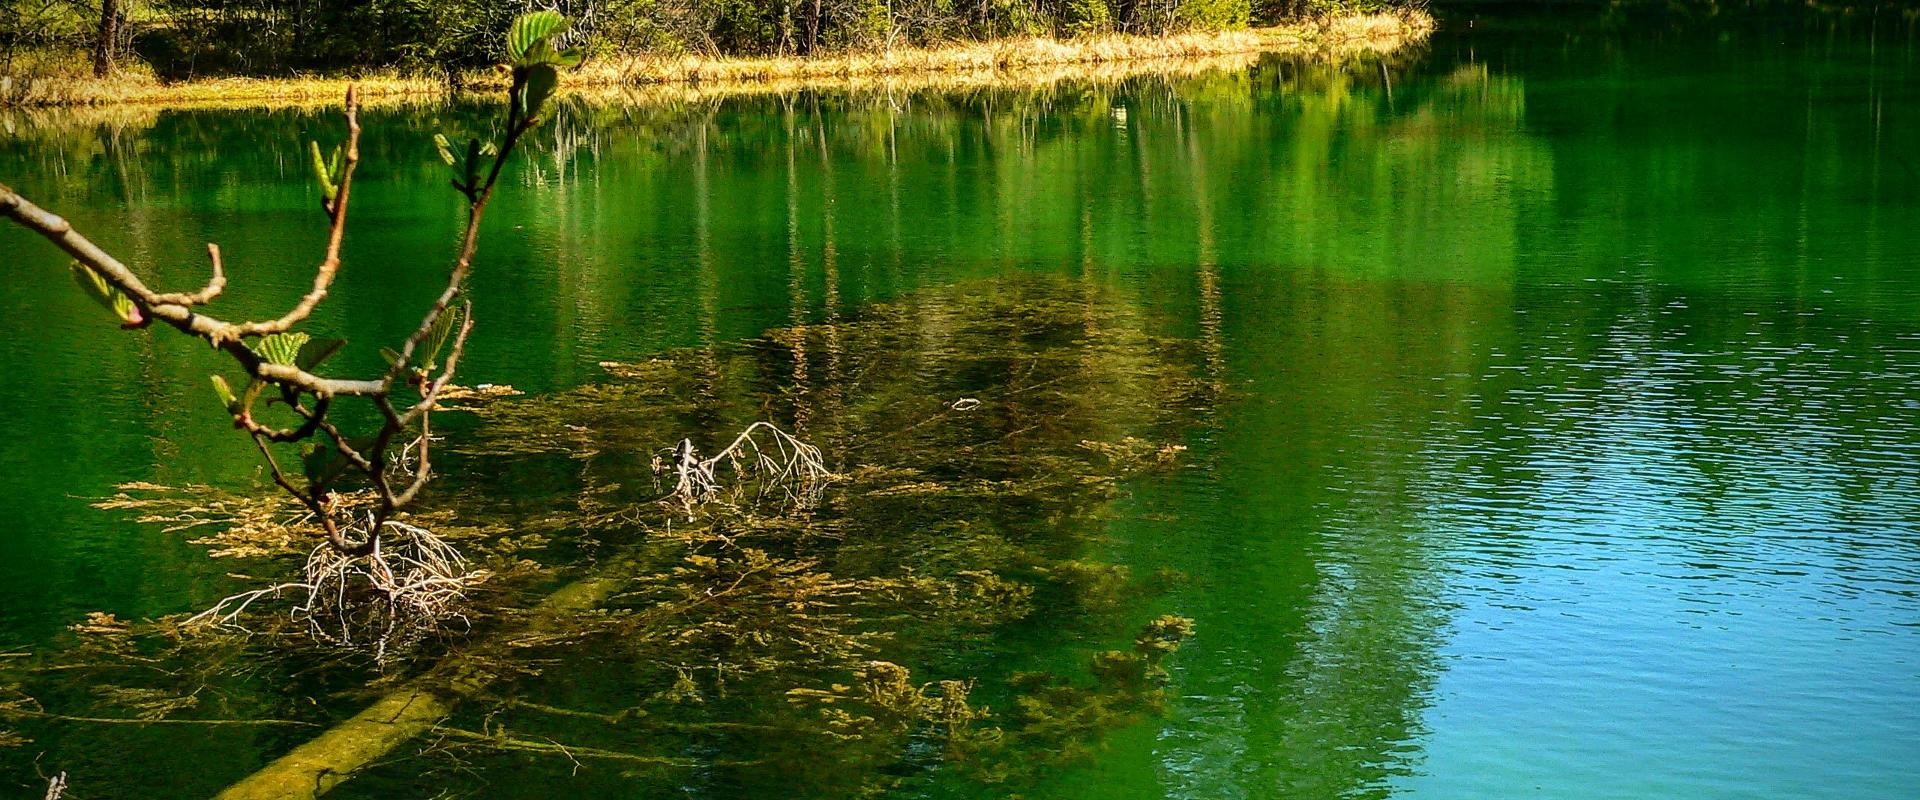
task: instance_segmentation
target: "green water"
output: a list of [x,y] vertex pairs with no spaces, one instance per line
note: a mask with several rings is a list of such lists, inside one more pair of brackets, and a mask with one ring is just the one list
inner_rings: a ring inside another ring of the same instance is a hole
[[[918,739],[893,756],[856,761],[829,744],[731,738],[654,742],[695,766],[635,769],[525,754],[400,757],[339,790],[342,797],[749,796],[837,792],[887,774],[897,797],[1911,798],[1920,795],[1920,514],[1920,35],[1908,22],[1787,18],[1615,28],[1551,19],[1513,28],[1459,17],[1418,54],[1333,68],[1266,62],[1248,71],[1014,92],[736,100],[712,104],[574,107],[537,143],[496,202],[473,291],[480,322],[462,377],[547,395],[609,380],[596,363],[662,357],[727,366],[650,402],[694,405],[644,424],[597,410],[596,456],[486,454],[487,422],[459,424],[450,496],[476,493],[506,518],[533,520],[578,486],[617,480],[642,500],[644,450],[805,406],[843,468],[895,458],[847,432],[882,430],[966,393],[1020,412],[982,418],[973,434],[1035,456],[1123,433],[1177,438],[1188,447],[1175,467],[1127,477],[1112,498],[1053,517],[995,497],[898,511],[936,549],[944,519],[1074,557],[1185,576],[1098,614],[1041,591],[1031,617],[963,637],[895,631],[920,680],[978,675],[984,689],[1017,670],[1073,670],[1156,612],[1192,617],[1197,635],[1172,657],[1164,712],[1102,733],[1085,755],[1004,784],[980,784]],[[204,346],[115,330],[72,287],[50,247],[0,228],[0,405],[11,434],[0,438],[0,653],[59,649],[62,628],[91,610],[138,618],[194,610],[247,585],[184,538],[87,505],[126,480],[250,487],[261,477],[206,389]],[[168,285],[198,285],[206,240],[221,243],[233,282],[223,314],[265,316],[300,292],[322,238],[298,147],[337,128],[323,112],[139,112],[102,120],[6,117],[0,176]],[[459,211],[426,136],[478,119],[460,107],[370,111],[343,280],[314,323],[365,343],[398,341],[441,276]],[[205,796],[302,740],[309,731],[70,725],[18,726],[35,741],[0,750],[0,795],[39,796],[38,772],[70,771],[76,798]],[[554,650],[522,688],[535,703],[621,708],[647,668],[586,644]],[[229,707],[322,721],[354,712],[365,697],[339,691],[372,668],[334,665],[251,682]],[[879,315],[914,331],[884,353],[839,352],[831,326]],[[848,543],[835,568],[884,570],[937,557]],[[759,719],[787,701],[741,696],[687,714],[708,721]],[[1086,324],[1042,316],[1026,339],[994,316],[1071,300]],[[804,356],[752,340],[792,325],[829,326]],[[581,724],[541,735],[643,746]],[[1074,393],[1022,400],[1053,369]],[[370,343],[342,355],[344,368],[377,366]]]

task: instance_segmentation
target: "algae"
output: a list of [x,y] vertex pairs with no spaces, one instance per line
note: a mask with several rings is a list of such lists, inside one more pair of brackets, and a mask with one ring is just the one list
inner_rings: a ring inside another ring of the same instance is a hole
[[[377,662],[367,653],[327,646],[270,610],[254,615],[246,633],[189,629],[180,618],[88,626],[58,650],[0,662],[0,718],[18,739],[53,734],[78,787],[108,764],[70,753],[100,739],[87,718],[208,723],[215,737],[248,735],[219,721],[333,722],[341,709],[362,709],[222,796],[380,795],[404,787],[489,785],[489,795],[571,778],[582,792],[690,786],[695,794],[767,792],[815,797],[871,797],[930,780],[969,780],[1013,791],[1057,765],[1097,750],[1105,733],[1158,714],[1169,678],[1163,664],[1193,632],[1190,622],[1157,607],[1156,595],[1178,575],[1145,575],[1100,557],[1113,503],[1133,481],[1181,468],[1181,440],[1219,391],[1199,376],[1203,351],[1131,304],[1069,278],[1017,278],[918,293],[847,320],[795,325],[750,342],[668,353],[648,362],[606,365],[606,381],[547,396],[475,398],[470,421],[448,435],[449,474],[469,476],[422,511],[496,576],[468,601],[465,625],[413,639],[407,658]],[[812,504],[757,490],[717,494],[692,507],[672,498],[662,455],[684,436],[709,451],[765,417],[818,448],[833,476]],[[272,510],[199,488],[163,502],[154,487],[137,487],[114,504],[205,539],[210,549],[259,574],[293,562]],[[1014,653],[1059,652],[1042,665]]]

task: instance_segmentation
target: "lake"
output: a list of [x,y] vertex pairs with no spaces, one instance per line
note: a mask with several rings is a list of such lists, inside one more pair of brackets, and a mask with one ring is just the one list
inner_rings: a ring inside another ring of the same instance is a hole
[[[1706,18],[1454,12],[1414,51],[1332,65],[1253,59],[1021,87],[575,100],[509,169],[483,237],[471,295],[478,319],[461,382],[511,385],[525,394],[445,417],[446,475],[429,504],[501,574],[474,598],[473,631],[436,637],[385,663],[316,646],[194,645],[68,631],[93,611],[132,621],[194,611],[295,569],[297,558],[209,558],[204,534],[91,507],[128,481],[263,496],[272,488],[206,386],[223,363],[184,337],[120,331],[72,287],[62,255],[15,227],[0,228],[0,405],[13,433],[0,441],[0,730],[0,794],[29,796],[66,770],[76,797],[207,797],[347,716],[442,659],[471,659],[488,678],[437,733],[403,745],[329,797],[812,796],[1099,798],[1909,798],[1920,796],[1920,36],[1912,19],[1801,15]],[[329,110],[102,110],[0,115],[0,177],[170,289],[204,281],[206,241],[220,243],[232,284],[216,314],[267,317],[304,291],[324,238],[303,148],[340,135]],[[339,375],[380,369],[377,346],[402,340],[442,282],[462,220],[430,135],[485,127],[484,107],[465,102],[370,107],[341,279],[311,328],[351,338]],[[820,444],[840,481],[811,512],[763,499],[699,524],[659,509],[652,454],[688,436],[710,449],[759,418]],[[606,573],[619,580],[608,601],[525,636],[530,609],[555,586]],[[87,723],[145,717],[282,722],[261,725]]]

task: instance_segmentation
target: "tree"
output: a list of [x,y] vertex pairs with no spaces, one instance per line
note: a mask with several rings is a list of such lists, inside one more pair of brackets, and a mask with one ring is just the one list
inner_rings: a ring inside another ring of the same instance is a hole
[[101,0],[101,15],[98,25],[93,54],[93,73],[96,78],[105,78],[111,73],[113,66],[113,50],[119,27],[119,7],[118,0]]

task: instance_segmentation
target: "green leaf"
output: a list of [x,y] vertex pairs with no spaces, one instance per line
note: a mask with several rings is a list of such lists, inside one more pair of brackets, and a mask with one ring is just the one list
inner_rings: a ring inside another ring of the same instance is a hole
[[531,45],[515,65],[522,67],[527,67],[544,64],[554,64],[557,59],[557,54],[550,41],[542,40]]
[[450,167],[456,165],[456,158],[452,151],[450,142],[444,134],[436,133],[434,136],[434,143],[441,159]]
[[507,47],[509,59],[517,65],[521,65],[529,50],[564,31],[568,24],[566,18],[557,11],[546,10],[521,15],[514,20],[508,32]]
[[538,115],[544,103],[554,92],[558,84],[558,73],[554,65],[542,63],[517,70],[516,81],[517,90],[515,98],[520,108],[521,119],[532,119]]
[[585,59],[585,52],[584,48],[576,46],[559,51],[554,62],[557,66],[573,67],[577,66]]
[[344,464],[344,459],[332,446],[320,443],[316,443],[302,450],[302,466],[307,479],[317,485],[319,481],[319,476],[326,472],[333,462],[337,461]]
[[319,143],[315,141],[310,141],[310,149],[313,169],[317,180],[320,185],[325,201],[331,205],[337,194],[337,188],[333,181],[333,172],[329,167],[322,155]]
[[[430,327],[427,335],[416,348],[410,363],[412,371],[420,375],[429,374],[437,368],[439,355],[452,335],[460,316],[459,310],[450,306],[438,315]],[[398,365],[401,360],[401,354],[389,348],[381,348],[380,353],[390,366]]]
[[350,464],[346,456],[330,443],[317,443],[303,451],[302,467],[311,485],[316,488],[325,486],[342,475]]
[[224,378],[218,375],[210,377],[217,396],[225,409],[231,415],[238,415],[241,410],[240,402]]
[[267,336],[262,338],[255,349],[270,363],[284,365],[294,365],[303,347],[311,337],[305,332],[295,332]]
[[438,367],[438,359],[441,351],[448,341],[454,329],[459,313],[455,308],[449,307],[436,318],[427,337],[422,343],[423,358],[417,358],[416,362],[423,373],[430,373]]
[[324,338],[308,340],[300,346],[293,363],[302,370],[310,371],[340,350],[348,342],[344,339],[336,338]]
[[132,299],[107,281],[105,277],[89,266],[76,261],[69,265],[74,281],[87,295],[112,313],[125,326],[136,326],[145,321],[142,312]]

